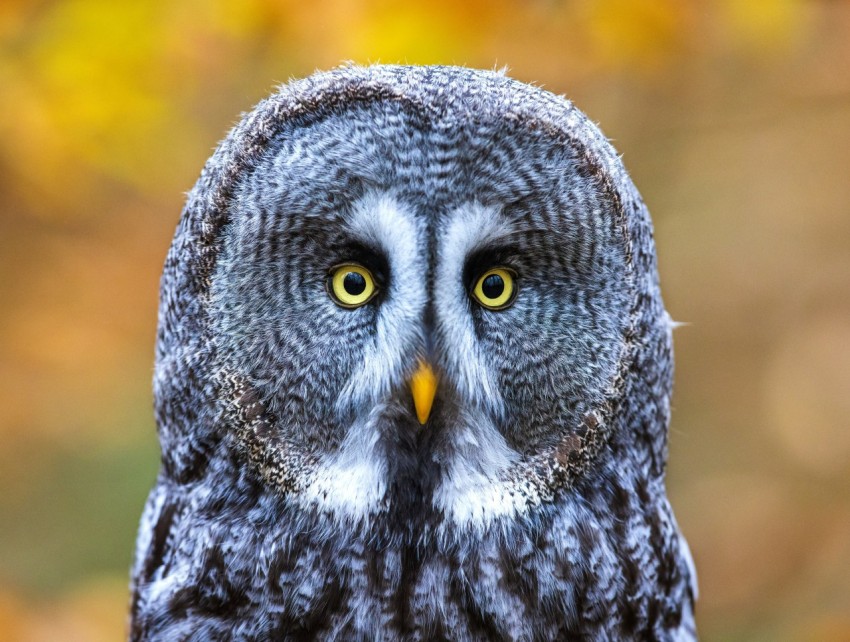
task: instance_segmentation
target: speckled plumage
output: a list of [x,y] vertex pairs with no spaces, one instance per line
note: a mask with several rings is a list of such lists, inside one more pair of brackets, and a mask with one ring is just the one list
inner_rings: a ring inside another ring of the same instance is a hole
[[[618,158],[602,134],[570,102],[497,73],[446,67],[347,66],[286,85],[243,118],[210,159],[186,204],[163,272],[154,390],[163,466],[142,518],[133,570],[132,640],[424,640],[693,639],[694,571],[664,491],[672,368],[670,324],[659,292],[650,216]],[[337,307],[324,289],[329,268],[350,259],[369,263],[382,285],[375,300],[354,310]],[[517,273],[518,297],[507,310],[489,311],[471,302],[468,284],[482,266],[507,264]],[[423,355],[441,375],[435,403],[428,425],[418,426],[406,381]]]

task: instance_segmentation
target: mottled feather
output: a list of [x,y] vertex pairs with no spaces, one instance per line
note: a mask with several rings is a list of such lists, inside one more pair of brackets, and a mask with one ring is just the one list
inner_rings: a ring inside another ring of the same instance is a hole
[[[154,389],[163,467],[142,518],[133,567],[132,640],[417,640],[694,639],[695,571],[667,500],[664,483],[673,363],[670,324],[660,296],[650,216],[612,146],[583,114],[563,98],[496,73],[454,67],[348,66],[290,83],[246,115],[212,155],[188,199],[163,271]],[[336,306],[325,288],[330,268],[352,260],[367,266],[381,287],[376,298],[356,310]],[[490,265],[507,265],[516,273],[517,297],[505,310],[489,311],[470,299],[470,281]],[[432,362],[440,380],[427,426],[416,419],[407,382],[422,357]]]

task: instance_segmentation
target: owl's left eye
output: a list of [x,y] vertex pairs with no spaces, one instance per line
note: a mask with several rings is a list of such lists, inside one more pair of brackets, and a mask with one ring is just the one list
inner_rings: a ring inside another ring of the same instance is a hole
[[505,267],[497,267],[488,270],[479,276],[472,290],[471,295],[481,306],[491,310],[502,310],[513,304],[516,294],[515,271]]
[[377,290],[372,273],[361,265],[352,263],[335,266],[330,273],[326,285],[328,292],[333,300],[339,305],[346,308],[357,308],[367,303],[376,294]]

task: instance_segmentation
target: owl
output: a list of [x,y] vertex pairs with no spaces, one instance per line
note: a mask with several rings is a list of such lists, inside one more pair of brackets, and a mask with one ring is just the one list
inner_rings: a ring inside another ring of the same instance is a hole
[[347,66],[289,83],[246,115],[214,152],[189,195],[163,270],[153,393],[163,465],[142,516],[132,573],[131,640],[694,640],[695,572],[666,495],[664,481],[672,372],[671,324],[660,295],[652,230],[647,210],[611,145],[587,118],[565,99],[495,72],[453,67]]

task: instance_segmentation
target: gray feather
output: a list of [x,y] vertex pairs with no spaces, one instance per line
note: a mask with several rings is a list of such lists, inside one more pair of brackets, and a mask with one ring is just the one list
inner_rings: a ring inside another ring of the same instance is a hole
[[[567,100],[497,73],[450,67],[349,66],[291,83],[246,115],[210,158],[183,211],[163,272],[154,387],[163,466],[143,514],[133,571],[132,640],[402,639],[413,640],[694,639],[693,606],[696,589],[693,566],[665,495],[664,482],[673,362],[669,321],[660,296],[650,215],[612,147],[596,127]],[[354,260],[369,263],[381,285],[375,300],[354,310],[340,307],[327,295],[326,280],[332,266]],[[489,264],[508,265],[516,274],[518,293],[511,307],[495,312],[476,305],[469,295],[471,278]],[[406,381],[424,356],[441,376],[434,409],[426,427],[417,424]]]

